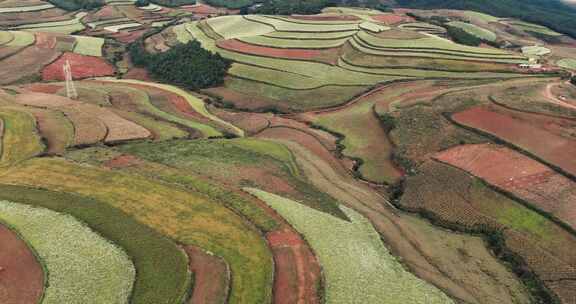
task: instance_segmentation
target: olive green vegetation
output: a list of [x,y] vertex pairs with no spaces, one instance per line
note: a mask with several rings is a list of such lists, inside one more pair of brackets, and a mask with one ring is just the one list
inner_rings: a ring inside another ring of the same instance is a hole
[[137,274],[131,298],[131,303],[138,304],[180,303],[187,294],[190,284],[190,276],[187,270],[187,257],[175,243],[151,229],[139,223],[123,212],[109,205],[89,198],[71,194],[31,188],[22,186],[0,185],[0,200],[7,200],[37,207],[41,207],[68,214],[88,224],[89,227],[107,239],[124,249],[131,258],[136,268]]
[[[346,219],[346,215],[338,208],[338,203],[331,197],[319,191],[307,182],[300,172],[289,151],[282,145],[268,141],[251,139],[234,139],[232,140],[197,140],[193,141],[179,140],[155,143],[137,143],[120,146],[116,148],[122,152],[132,154],[148,161],[155,162],[184,170],[188,172],[194,172],[199,175],[219,177],[223,179],[229,174],[238,168],[260,167],[273,171],[272,174],[281,178],[295,188],[301,197],[312,208]],[[237,208],[238,203],[229,198],[224,200],[233,208],[238,210],[250,218],[255,214],[261,214],[250,205],[243,205],[244,210]],[[194,185],[194,180],[191,176],[173,175],[171,179],[195,188],[209,188],[208,186],[199,184]],[[210,196],[216,194],[216,198],[225,197],[221,191],[213,190],[207,191],[200,191]],[[242,187],[252,185],[256,182],[246,179],[241,182]]]
[[0,166],[10,165],[35,156],[43,152],[45,147],[36,131],[36,121],[32,115],[28,113],[6,108],[0,109],[0,117],[3,121],[3,133],[1,138],[3,147],[0,162]]

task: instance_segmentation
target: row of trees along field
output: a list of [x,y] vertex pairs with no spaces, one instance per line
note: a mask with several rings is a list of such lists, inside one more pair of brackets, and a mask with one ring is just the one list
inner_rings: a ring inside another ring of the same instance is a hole
[[302,14],[315,14],[320,13],[323,8],[333,6],[338,6],[361,7],[376,9],[383,11],[387,11],[391,10],[387,6],[382,4],[379,0],[298,0],[294,1],[276,0],[266,0],[253,12],[259,14],[274,14],[279,15]]
[[223,84],[225,75],[231,66],[232,62],[220,56],[202,48],[199,42],[195,41],[188,42],[187,44],[180,44],[163,53],[153,54],[149,53],[144,49],[142,41],[138,41],[130,46],[130,53],[133,63],[137,66],[145,67],[150,73],[152,77],[160,81],[180,85],[192,90],[206,88],[221,85]]
[[458,1],[450,0],[396,0],[397,7],[404,7],[424,9],[449,9],[472,10],[500,17],[512,17],[539,24],[546,26],[558,32],[566,34],[576,38],[576,8],[568,5],[564,2],[559,0],[497,0],[493,1],[483,0],[462,0]]

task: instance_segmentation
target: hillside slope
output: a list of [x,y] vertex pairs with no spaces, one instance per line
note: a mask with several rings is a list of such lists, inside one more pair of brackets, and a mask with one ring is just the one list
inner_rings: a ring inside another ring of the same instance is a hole
[[504,0],[492,1],[470,0],[396,0],[397,6],[402,7],[425,9],[452,9],[473,10],[500,17],[513,17],[547,26],[554,30],[571,36],[576,38],[576,8],[558,0]]

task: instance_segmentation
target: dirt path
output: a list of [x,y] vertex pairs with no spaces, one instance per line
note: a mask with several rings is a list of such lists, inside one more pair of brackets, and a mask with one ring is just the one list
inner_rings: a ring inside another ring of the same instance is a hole
[[560,99],[552,93],[552,87],[558,83],[548,83],[543,93],[544,97],[553,103],[561,106],[576,110],[576,105],[574,105]]
[[43,294],[44,284],[44,275],[42,267],[26,243],[19,238],[15,232],[0,224],[0,303],[5,304],[23,304],[38,303]]
[[190,270],[194,275],[194,286],[192,296],[188,302],[190,304],[222,304],[227,303],[230,286],[231,273],[229,267],[223,259],[209,254],[198,248],[193,246],[185,246],[184,249],[189,257],[189,266]]

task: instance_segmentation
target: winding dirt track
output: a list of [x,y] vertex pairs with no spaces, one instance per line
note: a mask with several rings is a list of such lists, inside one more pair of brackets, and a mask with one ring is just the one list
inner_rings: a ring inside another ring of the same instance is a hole
[[556,83],[548,83],[543,93],[544,97],[553,103],[561,106],[576,110],[576,105],[574,105],[560,99],[552,93],[552,87],[558,84]]
[[42,267],[31,250],[24,241],[21,240],[16,233],[4,226],[0,224],[0,303],[5,304],[23,304],[38,303],[43,294],[44,282],[44,276]]

